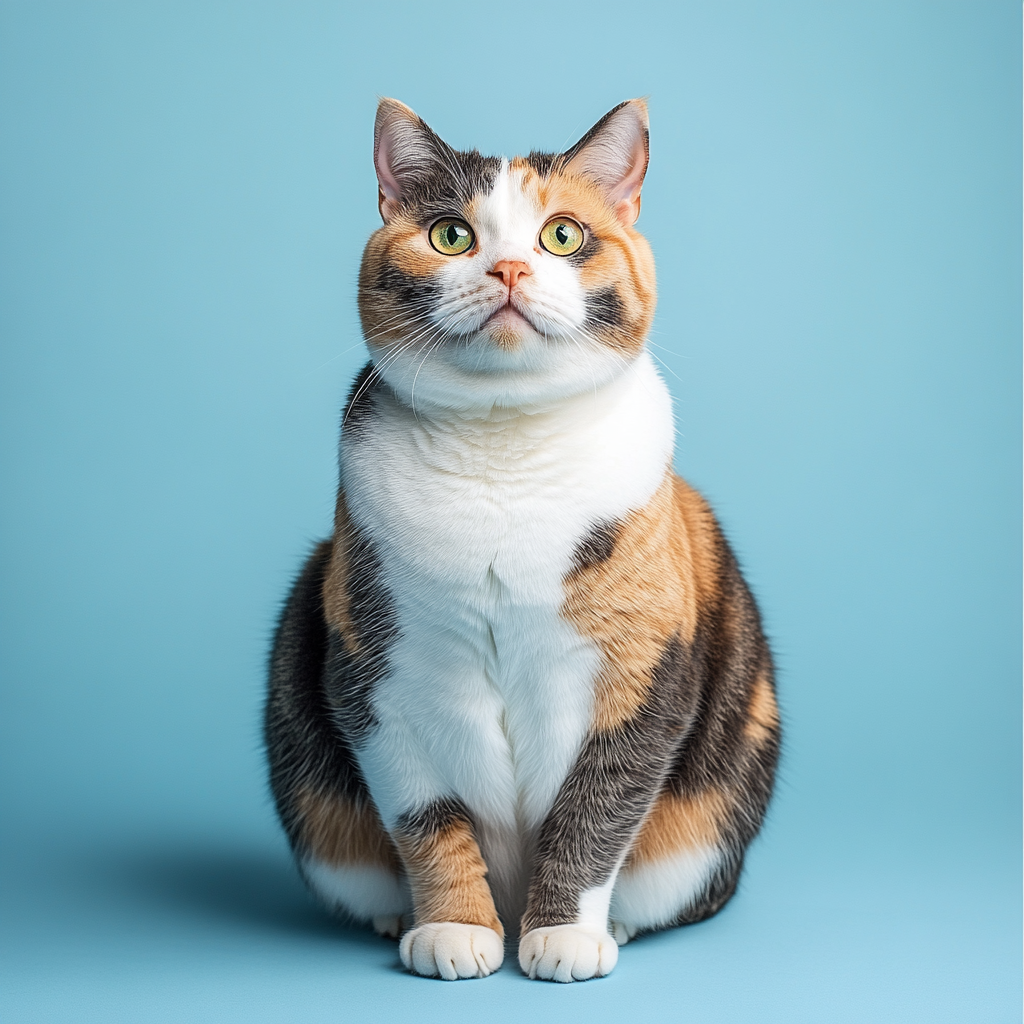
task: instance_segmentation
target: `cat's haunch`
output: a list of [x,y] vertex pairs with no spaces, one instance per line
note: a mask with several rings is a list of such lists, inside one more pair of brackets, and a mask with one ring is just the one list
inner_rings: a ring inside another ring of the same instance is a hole
[[331,908],[397,938],[408,970],[449,979],[486,976],[502,964],[505,934],[519,935],[518,963],[530,977],[570,982],[605,975],[616,965],[619,946],[641,932],[699,921],[718,911],[735,891],[746,847],[759,829],[771,792],[781,736],[770,653],[753,599],[707,503],[672,470],[673,422],[669,394],[644,346],[655,308],[654,263],[649,247],[635,227],[648,160],[648,120],[643,100],[620,103],[567,152],[504,159],[453,150],[404,104],[385,98],[378,108],[373,147],[383,226],[369,238],[359,277],[359,310],[371,360],[354,385],[343,416],[335,532],[310,555],[287,600],[272,647],[265,733],[276,805],[306,882]]

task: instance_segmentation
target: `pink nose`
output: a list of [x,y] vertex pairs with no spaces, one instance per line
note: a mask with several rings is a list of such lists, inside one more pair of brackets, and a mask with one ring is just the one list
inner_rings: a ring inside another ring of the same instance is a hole
[[514,288],[521,277],[529,276],[531,272],[529,265],[525,261],[511,260],[500,260],[494,264],[492,270],[487,274],[501,279],[506,287],[510,290]]

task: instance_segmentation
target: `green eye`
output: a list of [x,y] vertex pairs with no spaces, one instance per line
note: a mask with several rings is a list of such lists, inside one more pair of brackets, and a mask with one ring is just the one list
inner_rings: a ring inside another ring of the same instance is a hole
[[549,221],[542,229],[540,235],[541,245],[550,253],[560,256],[567,256],[577,251],[582,246],[584,239],[583,229],[579,224],[569,218],[557,217]]
[[470,249],[474,242],[474,236],[471,228],[463,221],[452,218],[446,218],[436,222],[430,229],[429,236],[432,246],[438,251],[447,255],[458,255]]

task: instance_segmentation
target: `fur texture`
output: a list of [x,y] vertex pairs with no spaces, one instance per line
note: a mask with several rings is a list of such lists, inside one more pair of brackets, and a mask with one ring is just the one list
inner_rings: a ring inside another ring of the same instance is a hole
[[641,100],[620,104],[567,152],[506,160],[452,150],[404,105],[385,99],[378,110],[374,149],[384,223],[367,244],[360,275],[360,310],[371,361],[355,384],[344,414],[334,535],[311,554],[282,612],[272,654],[265,729],[274,797],[305,879],[331,907],[401,937],[400,956],[410,971],[449,979],[487,975],[502,963],[504,935],[519,935],[519,963],[528,976],[570,982],[607,974],[616,964],[618,945],[643,931],[702,920],[722,907],[735,889],[746,847],[759,828],[771,791],[780,735],[770,655],[753,599],[707,504],[671,470],[673,431],[669,395],[644,347],[656,303],[650,248],[634,228],[648,156],[647,114]]

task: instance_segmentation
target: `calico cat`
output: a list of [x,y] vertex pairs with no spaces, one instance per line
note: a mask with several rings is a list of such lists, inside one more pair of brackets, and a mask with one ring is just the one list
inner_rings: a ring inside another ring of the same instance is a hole
[[274,639],[265,725],[273,797],[303,875],[312,890],[334,909],[399,939],[402,964],[415,973],[449,979],[486,976],[502,964],[506,931],[519,934],[518,961],[529,977],[569,982],[608,974],[616,964],[619,946],[640,932],[699,921],[719,911],[735,890],[746,847],[759,828],[771,793],[780,737],[771,658],[753,599],[707,503],[672,471],[673,421],[669,395],[644,347],[655,309],[654,264],[648,244],[634,228],[648,159],[648,112],[640,99],[619,104],[567,152],[506,160],[453,150],[405,105],[385,98],[376,113],[374,153],[383,226],[368,240],[359,277],[359,309],[371,360],[354,385],[343,418],[334,536],[315,547],[290,593]]

